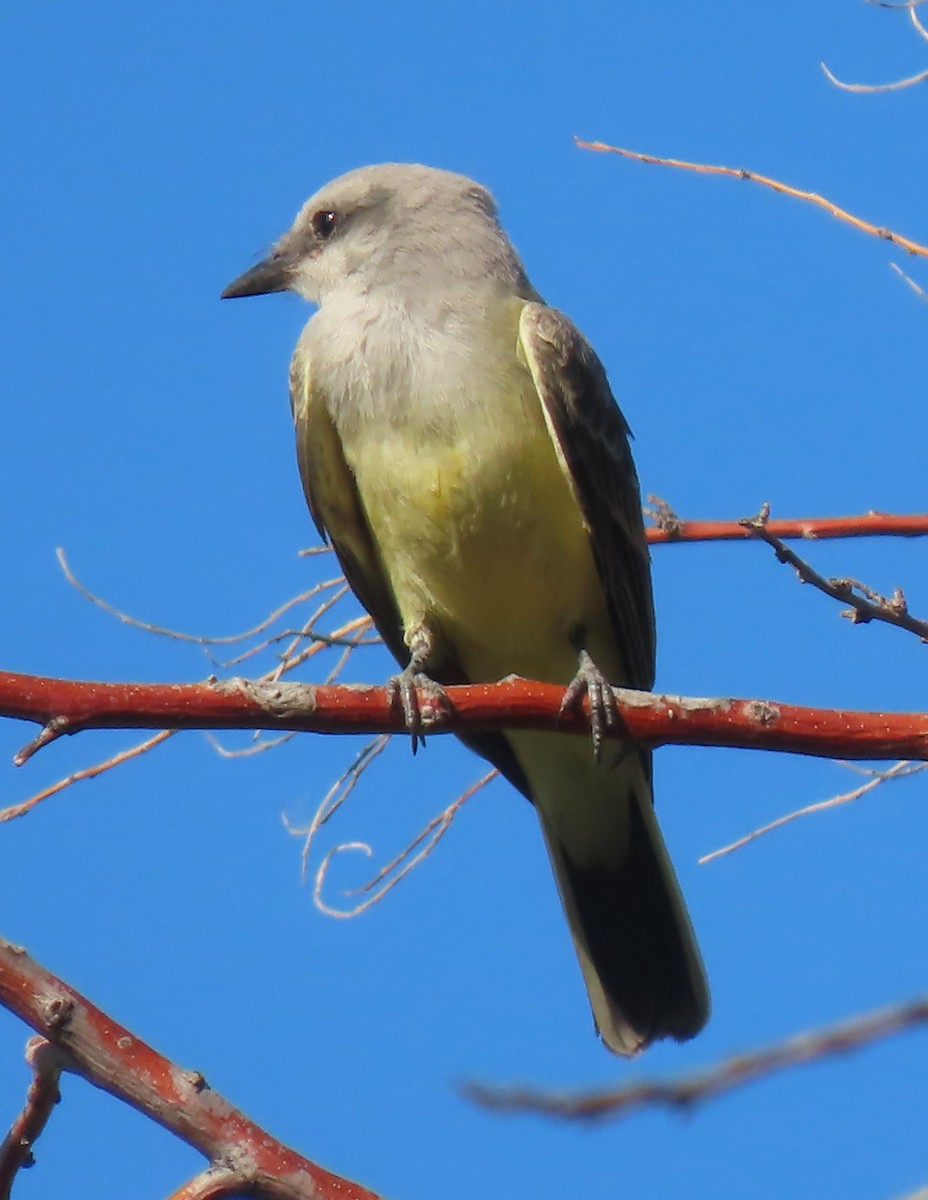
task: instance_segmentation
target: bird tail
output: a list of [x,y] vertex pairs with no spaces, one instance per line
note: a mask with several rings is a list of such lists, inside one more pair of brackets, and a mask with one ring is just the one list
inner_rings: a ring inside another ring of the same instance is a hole
[[564,776],[533,794],[559,890],[590,999],[597,1028],[606,1046],[617,1054],[633,1055],[658,1038],[691,1039],[708,1020],[709,998],[706,977],[692,927],[653,809],[647,759],[628,749],[612,770],[588,764],[574,775],[569,794],[564,794]]

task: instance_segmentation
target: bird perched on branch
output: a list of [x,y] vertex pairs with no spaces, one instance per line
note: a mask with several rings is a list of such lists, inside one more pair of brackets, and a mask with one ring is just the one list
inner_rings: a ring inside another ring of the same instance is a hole
[[467,177],[418,165],[386,164],[353,170],[315,193],[268,257],[225,288],[227,299],[290,290],[319,306],[298,341],[289,373],[299,466],[311,514],[322,536],[330,540],[351,586],[404,670],[393,681],[415,738],[420,689],[441,703],[441,685],[493,681],[510,674],[569,685],[568,703],[588,695],[595,737],[527,730],[466,736],[463,741],[497,768],[536,808],[600,1035],[610,1050],[630,1056],[659,1037],[690,1038],[705,1024],[709,1005],[705,976],[686,909],[654,815],[649,751],[601,734],[614,717],[611,683],[646,690],[653,684],[655,639],[649,560],[628,431],[596,354],[569,320],[539,297],[499,222],[492,195]]

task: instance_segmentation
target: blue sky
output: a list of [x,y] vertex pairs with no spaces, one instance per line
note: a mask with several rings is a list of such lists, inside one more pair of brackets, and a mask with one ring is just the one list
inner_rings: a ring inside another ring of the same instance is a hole
[[[761,171],[822,193],[865,217],[925,241],[924,91],[862,97],[832,89],[817,63],[853,80],[881,81],[923,69],[928,51],[902,16],[847,0],[758,4],[466,4],[165,3],[155,6],[6,4],[0,17],[4,406],[0,444],[1,664],[8,669],[108,679],[197,680],[213,669],[198,652],[124,627],[83,601],[61,578],[56,545],[92,589],[143,619],[196,632],[234,633],[307,585],[326,564],[296,557],[313,536],[296,475],[285,386],[289,352],[308,311],[293,297],[220,305],[221,287],[258,258],[320,183],[363,162],[412,159],[469,173],[491,188],[537,288],[575,319],[597,347],[634,431],[641,482],[689,517],[741,517],[769,499],[777,516],[925,510],[924,360],[928,310],[888,268],[894,259],[928,285],[925,267],[803,205],[740,183],[694,177],[577,150],[572,135]],[[923,1183],[925,1033],[734,1094],[684,1117],[657,1112],[591,1130],[483,1113],[459,1095],[462,1079],[575,1087],[686,1073],[732,1053],[914,994],[925,988],[924,777],[784,830],[707,867],[697,857],[781,813],[848,788],[855,779],[837,765],[757,753],[668,749],[657,755],[658,806],[714,985],[714,1018],[695,1043],[657,1047],[634,1065],[612,1060],[597,1043],[531,809],[501,783],[476,798],[433,858],[365,918],[336,922],[317,913],[280,815],[303,820],[358,747],[344,738],[302,738],[269,755],[224,761],[199,734],[183,735],[149,758],[61,796],[0,832],[1,931],[306,1155],[395,1198],[501,1196],[766,1197],[832,1195],[892,1198]],[[657,547],[654,556],[661,689],[867,708],[924,709],[923,646],[893,628],[854,628],[757,545]],[[77,1080],[66,1080],[63,1101],[16,1198],[167,1195],[199,1165],[194,1152]],[[415,761],[398,741],[370,774],[331,840],[366,840],[386,859],[482,769],[451,739],[434,739]],[[806,547],[820,570],[905,588],[914,612],[928,613],[928,571],[921,541],[886,540]],[[131,735],[94,733],[53,746],[22,770],[2,769],[0,799],[10,802],[133,741]],[[0,1013],[0,1126],[19,1108],[26,1084],[22,1025]],[[378,651],[352,665],[353,678],[381,681],[391,668]],[[31,733],[8,723],[0,732],[5,762]],[[336,879],[355,884],[363,864],[343,861]]]

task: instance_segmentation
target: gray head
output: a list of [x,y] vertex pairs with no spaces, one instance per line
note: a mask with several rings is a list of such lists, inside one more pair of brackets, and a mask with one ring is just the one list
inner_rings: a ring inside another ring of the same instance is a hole
[[494,281],[528,296],[532,293],[520,261],[499,224],[495,202],[487,190],[465,176],[421,165],[392,163],[358,168],[323,187],[304,204],[291,228],[282,236],[269,256],[231,283],[221,295],[227,299],[290,290],[315,303],[323,303],[326,297],[344,287],[362,293],[376,287],[447,289]]

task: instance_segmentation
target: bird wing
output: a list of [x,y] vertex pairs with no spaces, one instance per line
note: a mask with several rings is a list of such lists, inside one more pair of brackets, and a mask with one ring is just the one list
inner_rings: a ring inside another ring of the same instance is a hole
[[349,585],[370,616],[391,652],[402,662],[406,654],[401,619],[377,550],[353,475],[345,459],[340,438],[322,398],[313,390],[310,359],[301,346],[294,355],[290,371],[290,400],[296,435],[297,460],[306,500],[317,531],[325,541],[332,544]]
[[[403,667],[410,658],[403,636],[403,622],[386,572],[382,563],[355,479],[344,455],[341,440],[323,399],[313,388],[310,358],[304,346],[299,346],[290,367],[290,400],[296,435],[297,459],[304,492],[313,521],[321,537],[333,547],[350,588],[370,615],[387,648]],[[501,734],[462,735],[461,741],[496,767],[516,788],[528,796],[528,784],[523,771],[507,739]],[[446,653],[435,681],[448,686],[471,682],[460,667]]]
[[624,685],[648,691],[653,684],[655,664],[655,629],[649,555],[644,529],[637,475],[629,446],[630,431],[610,389],[604,368],[590,345],[568,319],[556,309],[532,301],[524,306],[520,319],[519,344],[538,393],[558,459],[583,513],[615,640],[625,671]]

